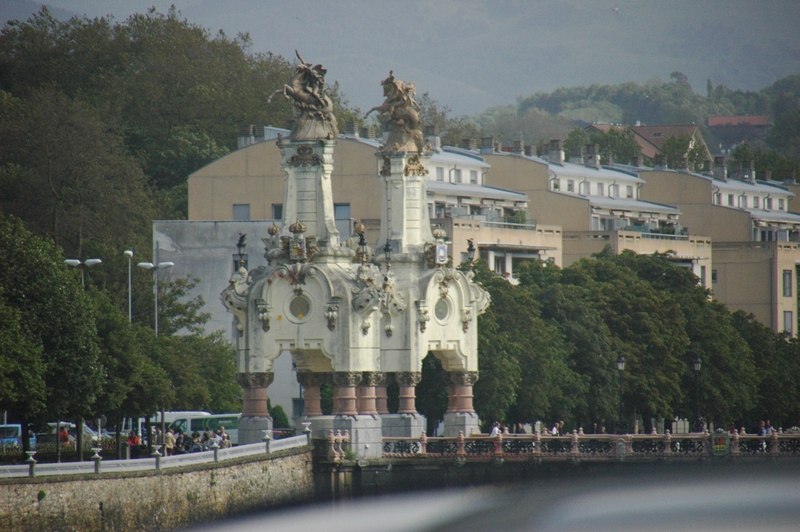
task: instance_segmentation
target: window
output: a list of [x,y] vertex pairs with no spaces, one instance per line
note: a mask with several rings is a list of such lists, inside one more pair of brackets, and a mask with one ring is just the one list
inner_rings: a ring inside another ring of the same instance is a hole
[[753,207],[757,209],[759,208],[760,204],[760,199],[758,196],[754,196],[753,201]]
[[272,214],[273,220],[282,220],[283,218],[283,205],[281,204],[272,204]]
[[706,287],[706,266],[701,265],[700,280],[700,284],[704,287]]
[[462,171],[459,169],[455,169],[454,172],[454,183],[462,183]]
[[590,185],[588,182],[584,181],[585,182],[581,182],[579,186],[581,196],[582,195],[588,195],[590,191]]
[[444,168],[442,167],[436,167],[436,181],[444,181]]
[[716,283],[717,281],[717,270],[712,270],[711,273],[711,281],[712,283]]
[[612,197],[619,197],[619,185],[611,185],[609,188],[609,196]]
[[778,199],[778,210],[784,210],[784,199]]
[[340,234],[340,238],[344,240],[350,237],[352,232],[352,225],[350,219],[350,204],[334,204],[334,214],[336,227]]
[[661,132],[655,132],[651,134],[651,138],[661,138],[663,137],[663,133]]
[[732,194],[728,194],[728,206],[734,206],[734,195]]
[[574,181],[572,180],[568,180],[567,183],[567,191],[570,192],[574,192],[575,190]]
[[714,204],[719,205],[721,205],[721,193],[715,193],[714,196]]
[[478,172],[475,170],[470,170],[470,183],[473,184],[478,184]]
[[505,271],[505,256],[494,256],[494,270],[496,274],[503,275]]
[[604,196],[605,193],[604,188],[604,184],[602,183],[598,183],[597,186],[597,192],[598,196]]
[[555,179],[552,181],[553,185],[552,183],[553,190],[559,190],[560,188],[560,181],[559,179]]
[[783,270],[783,297],[792,297],[792,270]]
[[793,311],[784,311],[783,315],[784,321],[784,331],[788,333],[789,335],[793,335],[793,324],[794,326],[793,317]]
[[250,204],[233,204],[233,220],[250,220]]
[[772,198],[765,198],[764,201],[764,209],[767,210],[771,210],[772,208]]
[[747,200],[747,196],[743,196],[745,195],[739,197],[739,207],[742,208],[747,208],[748,201]]
[[626,198],[633,198],[633,186],[628,185],[627,187],[626,185]]

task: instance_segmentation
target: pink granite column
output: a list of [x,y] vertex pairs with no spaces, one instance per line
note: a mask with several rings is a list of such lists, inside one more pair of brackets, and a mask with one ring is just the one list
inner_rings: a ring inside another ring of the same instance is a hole
[[335,386],[338,391],[338,410],[334,411],[335,415],[358,415],[356,388],[362,379],[362,372],[335,372],[333,375],[333,381]]
[[269,416],[267,387],[274,381],[274,372],[264,372],[262,373],[238,373],[236,377],[237,382],[242,388],[243,403],[241,417],[265,417]]
[[415,397],[415,388],[421,379],[421,372],[397,372],[395,376],[399,387],[399,406],[398,413],[403,414],[416,414]]
[[318,373],[307,371],[297,371],[297,380],[303,386],[304,416],[322,416],[320,388],[327,380],[327,373]]
[[379,373],[382,375],[382,379],[376,383],[375,389],[376,397],[376,410],[379,415],[390,413],[388,409],[387,402],[388,401],[387,386],[388,376],[384,373]]
[[384,374],[380,372],[363,372],[360,386],[358,388],[358,411],[360,415],[378,415],[376,403],[376,388],[377,384],[385,380]]
[[448,389],[448,402],[447,413],[473,413],[474,409],[472,401],[473,397],[472,389],[474,384],[478,379],[478,372],[445,372],[445,379]]

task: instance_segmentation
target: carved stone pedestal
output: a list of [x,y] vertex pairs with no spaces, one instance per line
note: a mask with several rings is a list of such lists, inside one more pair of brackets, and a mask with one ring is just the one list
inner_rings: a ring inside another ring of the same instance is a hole
[[380,459],[382,455],[383,442],[382,441],[382,421],[380,416],[364,415],[357,416],[336,416],[333,422],[333,430],[347,430],[350,435],[350,441],[349,448],[355,452],[356,459]]
[[385,414],[380,416],[382,419],[382,435],[385,437],[404,437],[419,438],[426,427],[426,417],[419,413],[415,414]]
[[471,434],[480,432],[478,414],[473,412],[471,413],[455,412],[457,413],[445,413],[444,418],[444,437],[457,437],[460,430],[466,437]]

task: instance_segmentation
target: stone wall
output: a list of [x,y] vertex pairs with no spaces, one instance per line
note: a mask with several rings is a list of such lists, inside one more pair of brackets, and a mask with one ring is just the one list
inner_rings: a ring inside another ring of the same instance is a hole
[[238,513],[311,499],[314,494],[311,454],[309,447],[273,453],[269,458],[257,457],[169,470],[110,474],[31,478],[0,481],[0,530],[20,532],[49,530],[90,532],[97,531],[146,531],[167,530]]

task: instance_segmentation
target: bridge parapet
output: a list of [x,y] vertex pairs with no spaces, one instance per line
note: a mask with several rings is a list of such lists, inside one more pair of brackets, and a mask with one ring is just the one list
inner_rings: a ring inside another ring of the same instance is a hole
[[[429,438],[423,433],[420,438],[383,438],[383,458],[464,459],[477,462],[494,460],[523,461],[532,459],[598,461],[633,460],[649,461],[667,459],[699,459],[719,455],[715,450],[714,434],[708,432],[683,434],[658,433],[630,435],[596,434],[585,434],[581,431],[573,431],[572,435],[554,436],[543,434],[501,434],[496,437],[481,435],[460,436],[455,438],[437,437]],[[771,435],[763,436],[739,433],[730,434],[724,454],[740,457],[800,458],[800,434],[775,432]]]

